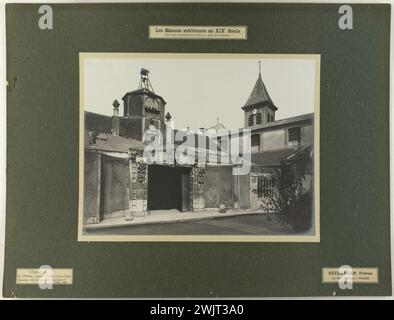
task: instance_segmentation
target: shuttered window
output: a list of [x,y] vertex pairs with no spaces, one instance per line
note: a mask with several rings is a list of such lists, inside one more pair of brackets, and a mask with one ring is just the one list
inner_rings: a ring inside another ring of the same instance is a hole
[[262,114],[261,113],[257,113],[256,116],[256,124],[261,124],[262,122]]
[[254,120],[253,115],[249,115],[248,120],[248,126],[253,126],[254,122]]

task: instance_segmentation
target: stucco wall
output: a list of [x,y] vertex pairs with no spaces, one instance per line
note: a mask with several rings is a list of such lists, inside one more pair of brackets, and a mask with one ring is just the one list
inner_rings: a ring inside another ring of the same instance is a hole
[[312,125],[308,125],[301,128],[301,145],[313,144],[314,136],[314,126]]
[[291,123],[285,126],[282,126],[278,128],[272,127],[254,130],[253,130],[251,135],[260,134],[260,146],[259,151],[267,151],[281,149],[290,147],[288,140],[288,132],[289,128],[300,127],[300,146],[311,144],[313,144],[314,140],[314,128],[313,124],[307,123],[303,123]]
[[281,149],[286,147],[286,139],[285,128],[284,130],[283,128],[278,130],[268,131],[262,133],[260,139],[261,143],[260,150],[263,151],[273,150],[277,149]]

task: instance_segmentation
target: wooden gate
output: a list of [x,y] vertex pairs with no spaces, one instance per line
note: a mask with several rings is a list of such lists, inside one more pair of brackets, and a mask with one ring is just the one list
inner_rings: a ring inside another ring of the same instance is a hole
[[124,160],[106,156],[103,156],[102,167],[102,189],[101,191],[103,196],[102,199],[103,203],[102,203],[104,218],[108,218],[122,216],[124,215],[124,210],[128,210],[129,190],[129,169],[128,162]]
[[204,190],[205,204],[206,208],[218,208],[222,203],[228,208],[233,208],[234,204],[233,193],[233,185],[232,166],[219,166],[215,167],[207,166],[205,176],[205,192]]
[[251,206],[249,207],[253,210],[260,210],[268,212],[273,210],[271,199],[273,195],[273,191],[272,178],[271,174],[259,173],[255,173],[250,175],[250,200]]

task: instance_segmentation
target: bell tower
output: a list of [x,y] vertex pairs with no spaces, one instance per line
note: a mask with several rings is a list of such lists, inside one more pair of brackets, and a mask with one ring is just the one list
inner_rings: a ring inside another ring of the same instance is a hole
[[250,95],[245,104],[242,108],[244,111],[244,127],[253,127],[275,121],[275,113],[278,108],[274,104],[268,92],[262,79],[261,72],[261,62],[263,61],[258,61],[259,65],[259,71],[258,78],[254,86]]
[[124,113],[121,119],[121,123],[119,135],[136,139],[142,141],[145,130],[155,128],[165,133],[165,108],[166,102],[162,97],[154,92],[153,87],[149,78],[149,70],[141,67],[140,74],[140,79],[138,89],[133,91],[127,92],[123,97]]

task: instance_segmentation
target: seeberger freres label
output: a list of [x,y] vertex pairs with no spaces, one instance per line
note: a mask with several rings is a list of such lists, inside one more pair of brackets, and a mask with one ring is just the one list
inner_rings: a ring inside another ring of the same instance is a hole
[[379,277],[378,268],[353,268],[350,270],[340,270],[339,268],[335,268],[329,267],[331,268],[322,268],[322,283],[339,283],[344,277],[351,278],[353,283],[368,284],[379,283]]

